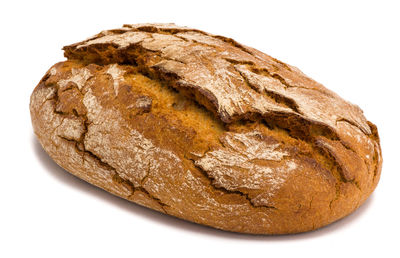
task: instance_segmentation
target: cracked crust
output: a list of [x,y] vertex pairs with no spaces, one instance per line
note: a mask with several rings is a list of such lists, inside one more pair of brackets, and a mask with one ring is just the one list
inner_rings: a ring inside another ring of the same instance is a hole
[[280,234],[301,232],[315,229],[328,224],[352,212],[367,199],[379,181],[382,161],[377,128],[365,119],[360,108],[346,101],[306,76],[297,69],[231,39],[172,24],[139,24],[102,32],[82,42],[64,47],[67,61],[56,64],[49,70],[32,93],[30,108],[34,130],[46,152],[61,166],[73,174],[116,195],[152,209],[194,222],[229,231],[257,234]]

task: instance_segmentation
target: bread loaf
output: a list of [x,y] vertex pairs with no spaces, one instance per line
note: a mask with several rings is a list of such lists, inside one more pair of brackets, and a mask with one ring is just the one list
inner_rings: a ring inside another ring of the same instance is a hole
[[64,47],[66,61],[55,64],[44,76],[31,95],[30,110],[34,131],[45,151],[62,167],[74,175],[113,194],[158,211],[197,223],[228,231],[256,234],[282,234],[308,231],[324,226],[349,214],[362,204],[376,187],[380,176],[382,160],[377,128],[363,116],[362,110],[308,77],[296,68],[275,59],[257,50],[238,43],[232,39],[172,24],[139,24],[102,32],[84,41]]

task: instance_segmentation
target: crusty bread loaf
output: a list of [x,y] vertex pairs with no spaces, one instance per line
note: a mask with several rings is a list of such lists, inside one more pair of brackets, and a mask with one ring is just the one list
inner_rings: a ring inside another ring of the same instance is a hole
[[380,178],[382,159],[376,126],[366,120],[360,108],[342,99],[336,94],[306,76],[296,68],[228,38],[172,24],[139,24],[102,32],[84,41],[64,47],[67,61],[56,64],[49,70],[32,93],[30,107],[34,131],[46,152],[62,167],[71,173],[122,198],[173,216],[224,230],[256,234],[281,234],[308,231],[324,226],[349,214],[362,204],[375,188]]

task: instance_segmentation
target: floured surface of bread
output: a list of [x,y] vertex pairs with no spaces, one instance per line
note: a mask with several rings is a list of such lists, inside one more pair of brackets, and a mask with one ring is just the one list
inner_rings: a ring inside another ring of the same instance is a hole
[[194,222],[225,230],[256,234],[281,234],[308,231],[328,224],[354,211],[371,194],[379,180],[382,162],[377,128],[365,119],[360,108],[346,101],[306,76],[297,69],[256,50],[240,44],[231,39],[172,24],[126,25],[120,29],[105,31],[85,41],[64,47],[67,61],[54,65],[43,78],[32,94],[30,107],[34,130],[45,150],[58,164],[73,174],[116,195],[153,209]]

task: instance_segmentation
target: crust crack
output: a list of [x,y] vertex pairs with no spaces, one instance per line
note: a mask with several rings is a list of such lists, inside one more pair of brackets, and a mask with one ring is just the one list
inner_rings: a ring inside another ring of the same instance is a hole
[[[157,202],[160,206],[162,210],[166,213],[165,207],[169,207],[168,205],[162,202],[162,200],[154,196],[147,191],[142,185],[136,186],[129,180],[120,176],[117,169],[106,162],[100,157],[85,147],[85,138],[88,131],[89,127],[92,123],[86,115],[79,115],[75,112],[71,114],[59,111],[56,110],[57,103],[58,99],[58,87],[56,87],[54,98],[54,108],[53,112],[63,117],[60,124],[53,130],[53,135],[57,128],[62,125],[64,120],[68,115],[72,115],[79,118],[83,120],[83,131],[79,139],[79,140],[69,138],[61,135],[56,135],[61,139],[73,143],[76,151],[82,154],[82,162],[86,161],[84,155],[87,155],[96,161],[99,165],[103,167],[107,170],[115,172],[112,178],[114,182],[125,185],[129,186],[131,192],[130,196],[134,195],[135,191],[140,191],[147,195],[151,199]],[[148,172],[141,182],[144,182],[144,180],[149,174]]]
[[256,208],[264,208],[277,210],[277,208],[273,206],[265,205],[255,205],[252,199],[248,194],[238,190],[230,190],[223,187],[216,186],[213,182],[214,178],[211,176],[204,170],[199,166],[195,164],[195,160],[187,157],[184,158],[190,162],[194,168],[201,172],[202,175],[209,181],[209,185],[213,187],[214,190],[222,192],[228,194],[235,194],[244,197],[251,207]]

